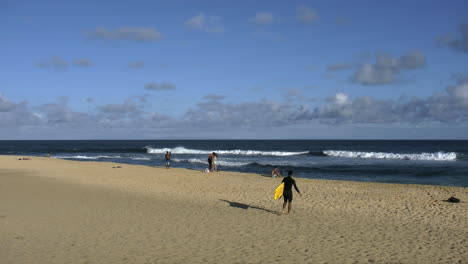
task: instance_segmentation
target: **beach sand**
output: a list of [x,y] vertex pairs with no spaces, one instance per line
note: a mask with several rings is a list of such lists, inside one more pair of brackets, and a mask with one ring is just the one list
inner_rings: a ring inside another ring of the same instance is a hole
[[[226,172],[210,173],[185,169],[154,167],[98,162],[82,162],[34,157],[29,160],[18,160],[18,156],[0,156],[0,263],[238,263],[468,263],[467,243],[468,233],[468,188],[458,187],[388,184],[317,180],[297,178],[297,184],[304,196],[294,195],[293,211],[291,215],[277,215],[283,202],[273,200],[273,192],[282,180],[251,174]],[[451,196],[459,197],[461,203],[443,202]]]

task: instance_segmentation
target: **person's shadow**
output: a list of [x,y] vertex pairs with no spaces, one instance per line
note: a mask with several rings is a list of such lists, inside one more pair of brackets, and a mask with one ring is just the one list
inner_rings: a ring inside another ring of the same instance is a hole
[[227,202],[232,207],[243,209],[253,209],[260,210],[277,215],[279,215],[279,213],[275,211],[270,210],[265,208],[254,206],[253,206],[246,204],[235,202],[230,201],[226,200],[220,199],[220,201]]

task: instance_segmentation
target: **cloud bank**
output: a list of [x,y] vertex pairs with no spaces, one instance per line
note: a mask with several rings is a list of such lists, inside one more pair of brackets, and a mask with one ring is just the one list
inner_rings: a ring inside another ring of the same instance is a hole
[[76,111],[69,107],[67,98],[60,98],[55,102],[32,107],[25,102],[15,103],[0,94],[0,125],[7,130],[27,128],[31,131],[39,132],[52,130],[72,133],[76,136],[94,133],[106,135],[114,129],[126,134],[161,131],[171,135],[171,131],[184,131],[187,135],[191,135],[192,131],[205,131],[215,129],[235,129],[244,128],[253,129],[261,127],[272,129],[291,126],[321,123],[325,125],[334,126],[368,124],[400,125],[415,126],[421,124],[468,125],[468,78],[461,78],[456,83],[437,94],[426,98],[410,97],[403,97],[396,99],[378,99],[367,96],[352,98],[343,93],[338,93],[328,98],[319,105],[312,107],[308,104],[300,104],[302,95],[299,90],[291,90],[289,96],[282,102],[266,100],[236,104],[222,102],[223,96],[213,95],[206,95],[203,100],[178,117],[170,116],[160,113],[146,110],[142,101],[130,98],[115,104],[96,105],[95,110],[88,113]]
[[428,122],[451,123],[451,124],[464,123],[468,121],[468,78],[460,79],[456,85],[448,87],[442,92],[425,99],[415,97],[411,98],[401,97],[397,100],[380,100],[370,97],[358,97],[354,99],[350,99],[346,94],[339,93],[329,98],[326,104],[311,111],[306,112],[300,119],[316,119],[324,123],[336,124],[351,123],[383,124],[400,123],[414,124]]

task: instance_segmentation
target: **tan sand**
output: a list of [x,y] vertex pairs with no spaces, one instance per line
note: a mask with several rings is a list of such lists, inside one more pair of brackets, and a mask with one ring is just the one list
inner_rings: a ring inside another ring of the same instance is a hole
[[[29,160],[20,160],[15,156],[0,156],[0,263],[249,263],[468,263],[467,243],[468,233],[468,188],[456,187],[386,184],[297,179],[298,186],[304,194],[302,198],[295,194],[292,215],[278,216],[282,201],[273,201],[273,190],[282,181],[258,175],[225,172],[209,173],[183,169],[169,169],[111,163],[80,162],[34,157]],[[443,202],[450,196],[457,196],[463,202],[456,204]]]

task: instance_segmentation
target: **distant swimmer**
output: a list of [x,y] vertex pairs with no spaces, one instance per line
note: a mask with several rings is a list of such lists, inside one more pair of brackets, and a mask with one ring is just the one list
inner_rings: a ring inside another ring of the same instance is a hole
[[166,167],[167,169],[170,168],[171,156],[171,152],[169,151],[167,151],[165,155]]
[[284,183],[284,187],[283,196],[284,201],[281,214],[284,214],[284,211],[286,207],[287,204],[288,206],[288,215],[291,211],[293,197],[292,186],[294,186],[295,190],[300,194],[298,195],[302,196],[297,186],[295,181],[292,177],[293,173],[292,171],[288,171],[288,176],[283,179],[282,182]]
[[271,173],[271,177],[273,178],[280,177],[282,176],[278,168],[274,168]]

